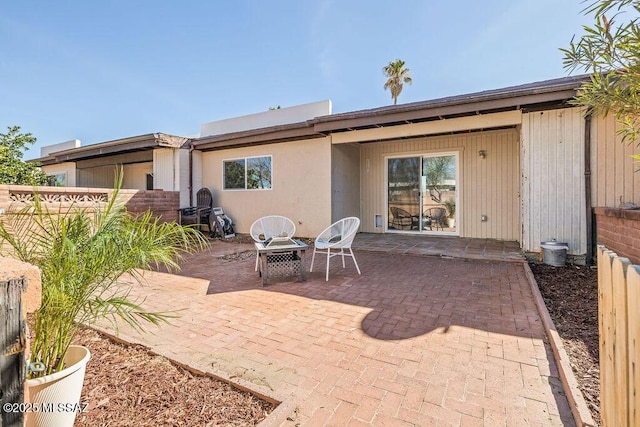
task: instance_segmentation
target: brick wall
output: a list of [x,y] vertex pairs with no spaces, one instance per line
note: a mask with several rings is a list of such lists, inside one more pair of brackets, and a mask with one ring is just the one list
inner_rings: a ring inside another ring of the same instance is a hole
[[640,210],[627,210],[615,208],[610,208],[598,207],[594,209],[596,215],[597,227],[597,243],[605,246],[610,250],[614,251],[621,257],[628,257],[633,264],[640,264]]
[[150,208],[155,217],[159,217],[162,221],[169,222],[178,220],[179,199],[180,195],[179,192],[175,191],[150,190],[146,191],[140,190],[120,190],[120,197],[126,201],[126,207],[129,212],[136,213],[143,213]]
[[[133,213],[143,213],[149,208],[155,216],[166,222],[176,221],[178,217],[179,201],[179,192],[156,190],[145,191],[124,189],[120,191],[119,197],[125,204],[126,209]],[[39,187],[37,191],[44,202],[58,209],[63,209],[71,206],[89,208],[104,206],[112,195],[113,190],[107,189],[71,187]],[[31,206],[33,195],[33,186],[14,186],[0,185],[0,210],[17,210]]]

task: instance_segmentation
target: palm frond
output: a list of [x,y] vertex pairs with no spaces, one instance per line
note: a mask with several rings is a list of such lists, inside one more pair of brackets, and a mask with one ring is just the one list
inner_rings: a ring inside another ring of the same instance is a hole
[[45,375],[60,369],[64,356],[78,329],[78,323],[94,323],[102,318],[116,324],[119,319],[137,330],[143,330],[147,324],[160,325],[177,316],[177,312],[157,312],[145,310],[141,304],[145,302],[130,299],[131,285],[121,280],[127,272],[136,284],[141,282],[140,269],[149,269],[161,264],[171,271],[179,268],[178,261],[183,255],[202,249],[208,244],[205,238],[194,229],[183,227],[175,223],[162,223],[149,212],[135,217],[126,211],[118,196],[122,177],[117,175],[116,186],[107,203],[102,209],[90,209],[73,206],[63,212],[51,210],[36,196],[32,206],[19,210],[8,211],[0,225],[0,252],[40,267],[42,277],[42,304],[36,315],[32,359],[43,362],[47,367],[45,372],[31,376]]

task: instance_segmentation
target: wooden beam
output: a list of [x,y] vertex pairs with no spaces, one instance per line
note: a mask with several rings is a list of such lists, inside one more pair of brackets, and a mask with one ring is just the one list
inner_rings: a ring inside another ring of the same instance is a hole
[[393,139],[396,138],[424,136],[435,134],[440,134],[450,132],[455,132],[516,125],[520,125],[522,121],[522,115],[520,111],[510,111],[508,112],[494,113],[434,121],[393,126],[377,129],[368,129],[337,133],[331,134],[331,139],[333,144],[351,143]]
[[463,101],[453,104],[421,108],[412,110],[404,109],[376,113],[358,112],[341,119],[339,114],[334,120],[330,119],[313,124],[315,132],[328,131],[334,131],[339,129],[356,128],[377,124],[394,123],[406,121],[414,121],[443,116],[473,114],[477,111],[491,111],[507,109],[516,110],[515,106],[560,101],[573,98],[576,94],[574,89],[564,91],[535,94],[516,97],[464,103]]

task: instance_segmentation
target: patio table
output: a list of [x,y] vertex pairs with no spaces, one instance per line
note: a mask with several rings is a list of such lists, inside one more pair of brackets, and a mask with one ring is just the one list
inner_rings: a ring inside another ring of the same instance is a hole
[[262,285],[266,287],[269,277],[282,277],[293,276],[300,274],[301,282],[306,282],[305,255],[308,245],[299,240],[275,238],[268,242],[256,242],[255,245],[259,258],[259,267],[258,272],[263,281]]

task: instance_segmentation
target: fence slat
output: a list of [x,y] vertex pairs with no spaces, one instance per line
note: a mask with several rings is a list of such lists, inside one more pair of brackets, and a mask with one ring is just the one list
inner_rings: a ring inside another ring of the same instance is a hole
[[628,329],[627,325],[629,321],[627,310],[627,293],[626,272],[630,264],[629,258],[618,257],[613,260],[612,267],[613,312],[614,320],[614,334],[612,343],[614,348],[614,379],[616,399],[616,416],[614,421],[616,426],[629,426],[628,381]]
[[629,382],[629,388],[628,390],[630,414],[629,412],[630,425],[635,426],[640,426],[640,366],[637,365],[640,360],[640,266],[633,266],[627,270],[628,304],[627,312],[630,318],[628,324],[629,346],[629,358],[628,362]]
[[598,250],[598,301],[600,360],[600,413],[603,426],[614,426],[631,427],[640,426],[640,266],[630,264],[629,259],[621,257],[599,245]]
[[600,376],[601,417],[603,425],[608,426],[615,425],[614,420],[615,415],[613,411],[616,406],[616,397],[614,392],[613,357],[613,346],[609,344],[613,337],[612,276],[612,264],[613,258],[617,256],[612,252],[599,245],[598,250],[598,310],[599,324]]

